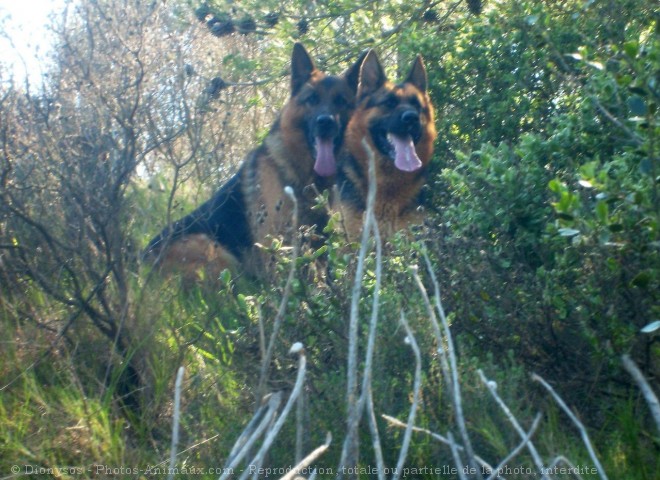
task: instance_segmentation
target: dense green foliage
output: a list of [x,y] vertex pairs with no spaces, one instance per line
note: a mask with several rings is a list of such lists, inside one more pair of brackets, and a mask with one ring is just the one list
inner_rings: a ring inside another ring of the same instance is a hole
[[[5,334],[0,350],[0,477],[14,465],[86,467],[82,477],[113,477],[97,467],[164,465],[170,448],[173,387],[177,367],[186,366],[181,423],[180,466],[220,467],[258,404],[261,358],[284,294],[289,268],[296,269],[265,390],[290,392],[298,367],[287,351],[293,342],[303,341],[309,363],[304,392],[305,453],[333,434],[333,445],[317,464],[330,468],[338,464],[345,426],[347,327],[358,248],[329,225],[327,244],[319,251],[304,250],[292,263],[290,250],[276,241],[266,247],[272,254],[276,280],[266,283],[224,274],[198,287],[181,286],[176,278],[163,279],[139,261],[140,250],[162,226],[207,198],[266,132],[287,92],[286,72],[292,41],[303,41],[323,69],[339,73],[365,48],[375,48],[392,76],[418,52],[424,55],[439,134],[426,196],[427,223],[410,234],[386,240],[382,287],[376,292],[376,259],[373,247],[367,257],[360,302],[360,349],[364,350],[373,297],[379,293],[380,314],[372,386],[376,412],[405,419],[411,404],[414,358],[399,320],[402,311],[413,329],[423,355],[421,401],[415,424],[445,435],[457,417],[438,362],[437,345],[422,294],[409,269],[419,264],[425,286],[433,293],[421,253],[428,249],[456,340],[467,421],[477,451],[491,462],[505,456],[520,440],[478,379],[476,369],[483,369],[522,424],[529,426],[537,410],[545,413],[534,440],[547,461],[563,454],[578,466],[592,463],[576,429],[528,375],[535,372],[550,382],[585,423],[609,478],[654,480],[660,470],[660,438],[637,387],[621,366],[620,355],[629,353],[658,393],[660,382],[660,204],[659,191],[660,18],[653,0],[558,1],[316,2],[262,0],[156,3],[103,1],[82,3],[59,33],[51,70],[39,93],[11,81],[0,64],[0,323]],[[451,450],[425,436],[415,435],[406,465],[452,465]],[[269,456],[274,467],[294,462],[295,420],[290,419]],[[403,434],[378,420],[387,465],[395,465]],[[367,426],[363,428],[360,454],[364,465],[374,464]],[[516,465],[534,466],[524,454]]]

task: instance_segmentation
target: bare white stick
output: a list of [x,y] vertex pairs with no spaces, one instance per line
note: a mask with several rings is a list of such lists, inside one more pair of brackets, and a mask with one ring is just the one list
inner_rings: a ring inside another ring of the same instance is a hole
[[[283,425],[290,411],[295,403],[303,388],[306,370],[306,357],[302,343],[295,343],[291,348],[289,353],[294,354],[298,354],[299,358],[298,372],[296,382],[284,408],[272,427],[266,434],[264,441],[256,455],[250,463],[255,467],[255,476],[261,467],[265,456]],[[239,479],[244,480],[250,474],[250,469],[246,469]]]
[[623,366],[634,379],[642,393],[650,410],[659,433],[660,433],[660,404],[656,395],[646,379],[635,363],[628,354],[622,355]]
[[453,398],[453,384],[451,380],[451,376],[448,357],[447,354],[447,350],[444,346],[445,342],[437,317],[429,298],[428,293],[422,282],[418,272],[419,269],[417,265],[411,266],[411,271],[416,284],[421,294],[431,322],[438,346],[438,350],[443,377],[447,388],[451,397]]
[[[441,435],[424,428],[414,427],[411,429],[416,432],[423,433],[444,444],[451,447],[451,443],[449,439]],[[381,417],[393,426],[400,428],[406,428],[407,425],[394,417],[382,413]],[[493,467],[485,460],[477,455],[475,455],[475,459],[483,469],[492,471]],[[460,445],[455,445],[459,451],[464,451],[464,448]]]
[[174,470],[176,462],[177,450],[179,438],[179,429],[180,409],[181,393],[182,383],[185,369],[182,365],[178,370],[175,385],[174,408],[173,417],[172,436],[169,465],[168,480],[174,479]]
[[[263,314],[261,306],[259,302],[255,302],[257,310],[258,316],[259,338],[259,346],[260,356],[263,364],[266,358],[266,338],[264,322]],[[258,403],[262,398],[257,398]],[[261,392],[258,393],[261,394]]]
[[328,449],[332,439],[332,435],[328,431],[326,438],[326,442],[322,445],[314,450],[303,459],[285,475],[279,479],[281,480],[292,480],[298,476],[303,475],[312,463],[314,462]]
[[375,161],[374,154],[364,138],[362,144],[365,149],[369,159],[368,173],[369,177],[369,186],[366,210],[354,282],[352,290],[350,312],[348,338],[347,385],[347,432],[344,442],[338,471],[344,471],[344,467],[354,467],[357,463],[358,447],[358,437],[357,432],[361,414],[358,395],[358,335],[359,305],[364,267],[364,263],[369,243],[370,233],[370,225],[373,214],[376,195]]
[[572,474],[577,480],[583,480],[583,478],[578,472],[580,468],[577,467],[564,456],[560,455],[555,458],[550,464],[547,471],[552,472],[558,464],[563,464],[571,468]]
[[[271,423],[274,416],[281,402],[282,396],[281,391],[269,396],[268,403],[260,408],[246,427],[234,446],[223,469],[223,473],[218,480],[225,480],[232,476],[233,472],[248,453],[254,444]],[[263,418],[259,420],[263,413]]]
[[[521,441],[498,465],[491,473],[487,480],[493,480],[500,477],[498,472],[499,472],[514,458],[527,446],[540,423],[542,416],[539,412],[537,414],[530,429],[524,436]],[[546,474],[543,474],[542,478],[547,478]]]
[[[426,265],[432,281],[434,288],[436,309],[440,317],[447,346],[447,353],[451,375],[451,382],[453,386],[451,390],[456,417],[456,422],[467,456],[468,463],[473,469],[478,470],[479,466],[475,459],[475,454],[469,436],[463,410],[461,391],[455,350],[451,333],[441,300],[439,283],[436,277],[426,250],[423,251]],[[423,285],[417,273],[417,281],[423,290]]]
[[447,433],[447,437],[449,441],[450,448],[454,461],[458,475],[460,480],[468,480],[463,470],[464,466],[458,451],[457,444],[456,444],[452,433],[449,430]]
[[374,407],[371,385],[370,384],[367,393],[368,396],[366,405],[370,431],[372,439],[372,446],[376,460],[377,472],[377,476],[379,480],[385,480],[385,466],[376,418]]
[[[496,386],[495,382],[488,380],[481,369],[476,370],[480,378],[489,391],[491,395],[496,401],[515,430],[522,439],[526,438],[526,433],[513,414],[505,403],[498,394],[496,390]],[[529,441],[524,443],[526,444],[537,468],[538,472],[542,474],[542,479],[547,479],[547,476],[543,474],[544,468],[543,460],[542,459],[532,442]]]
[[602,480],[607,480],[606,474],[594,450],[585,427],[576,417],[563,400],[545,380],[537,374],[533,374],[532,379],[540,383],[544,386],[562,409],[569,417],[579,430],[583,441],[595,466],[598,471],[599,475]]
[[403,469],[408,451],[418,405],[421,387],[421,377],[422,371],[420,350],[416,341],[414,335],[407,322],[403,311],[400,312],[400,321],[406,332],[406,339],[413,351],[415,358],[415,371],[413,389],[413,401],[409,413],[405,431],[399,456],[397,463],[396,469],[392,477],[393,480],[398,480]]
[[303,458],[304,428],[304,406],[305,395],[303,390],[299,396],[297,401],[296,416],[296,432],[295,455],[295,459],[296,463],[301,462]]
[[[216,434],[193,445],[177,453],[177,457],[194,449],[204,444],[214,440],[220,436],[220,434]],[[159,467],[163,465],[169,461],[169,459],[167,459],[157,464],[153,465],[153,468]]]
[[361,394],[358,403],[358,412],[362,412],[365,405],[366,405],[373,450],[375,455],[378,480],[385,480],[385,465],[380,442],[380,438],[374,409],[372,390],[373,366],[373,355],[375,348],[375,343],[377,330],[379,309],[380,289],[382,277],[382,243],[378,226],[372,209],[369,213],[371,220],[370,224],[373,232],[376,249],[375,281],[370,322],[369,329]]
[[[273,328],[267,348],[265,356],[262,361],[259,384],[257,390],[258,399],[265,394],[265,388],[268,378],[269,370],[273,352],[279,330],[283,321],[292,287],[296,269],[296,261],[299,254],[300,245],[299,236],[294,232],[295,238],[293,245],[291,265],[285,286],[283,296],[281,301],[273,324]],[[297,199],[293,190],[289,185],[284,188],[285,194],[290,198],[293,203],[293,210],[292,217],[293,231],[297,233],[298,223],[298,204]]]

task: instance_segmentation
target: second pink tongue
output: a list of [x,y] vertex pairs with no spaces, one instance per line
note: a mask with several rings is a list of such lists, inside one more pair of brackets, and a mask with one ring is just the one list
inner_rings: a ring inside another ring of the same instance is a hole
[[336,174],[336,163],[334,153],[334,143],[332,139],[321,139],[317,137],[316,140],[316,159],[314,169],[317,174],[321,176],[330,176]]
[[411,136],[400,137],[395,135],[390,135],[389,139],[394,146],[395,152],[395,166],[400,170],[407,172],[412,172],[422,167],[422,163],[415,150],[415,147]]

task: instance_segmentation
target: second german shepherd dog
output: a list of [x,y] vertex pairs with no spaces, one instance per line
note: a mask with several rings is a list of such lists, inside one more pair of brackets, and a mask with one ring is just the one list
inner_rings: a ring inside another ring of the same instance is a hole
[[421,220],[419,211],[421,190],[426,180],[427,167],[431,159],[436,133],[433,108],[427,93],[427,76],[422,57],[417,56],[406,79],[397,85],[389,81],[375,52],[369,51],[361,66],[356,109],[346,130],[344,144],[339,160],[339,170],[337,176],[338,198],[334,201],[341,213],[345,230],[349,238],[355,239],[361,230],[367,200],[369,155],[362,143],[364,138],[374,155],[377,190],[374,213],[382,234],[388,236],[395,232]]
[[316,193],[332,185],[336,171],[335,155],[339,152],[350,116],[354,108],[361,61],[364,55],[341,76],[332,76],[318,70],[302,44],[295,43],[291,63],[291,95],[261,146],[249,154],[238,171],[212,198],[192,212],[165,229],[148,243],[145,253],[167,270],[179,270],[188,278],[198,276],[201,269],[206,276],[215,276],[225,268],[239,268],[254,274],[263,274],[263,263],[254,244],[263,242],[270,235],[291,239],[293,203],[284,193],[284,186],[290,186],[298,200],[298,225],[316,226],[320,232],[327,221],[326,214],[312,209]]

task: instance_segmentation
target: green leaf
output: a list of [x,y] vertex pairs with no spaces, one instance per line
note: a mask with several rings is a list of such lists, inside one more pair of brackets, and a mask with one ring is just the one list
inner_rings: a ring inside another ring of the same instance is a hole
[[246,296],[243,294],[238,294],[237,297],[237,303],[238,303],[241,310],[246,313],[248,312],[248,306],[246,300]]
[[655,321],[648,324],[640,330],[643,333],[651,333],[660,329],[660,320]]
[[636,41],[629,41],[624,44],[624,51],[629,57],[634,58],[637,56],[639,49],[639,43]]
[[631,282],[632,285],[639,288],[647,288],[650,283],[652,278],[650,273],[647,271],[642,271],[633,278]]
[[604,223],[608,222],[609,214],[609,208],[607,202],[603,201],[599,201],[596,205],[596,215],[599,220]]
[[319,258],[321,256],[326,253],[328,249],[327,245],[324,245],[314,252],[313,257],[315,259]]
[[580,231],[575,229],[569,228],[560,228],[558,231],[561,236],[568,237],[572,237],[580,234]]
[[649,94],[648,93],[645,89],[638,87],[634,86],[630,86],[632,87],[629,87],[629,91],[640,96],[646,96]]
[[224,285],[228,285],[230,283],[231,279],[231,272],[229,269],[225,269],[220,273],[220,278]]
[[644,116],[647,112],[647,108],[645,100],[641,97],[637,95],[632,95],[627,101],[629,109],[632,114],[636,116]]
[[650,159],[649,158],[645,158],[640,161],[639,168],[642,173],[648,175],[652,174],[652,164]]
[[559,180],[555,179],[552,179],[548,184],[549,189],[553,192],[556,193],[561,193],[565,188],[565,187]]
[[526,17],[526,23],[531,26],[535,25],[538,21],[540,17],[539,16],[538,14],[533,14],[535,15],[530,15]]

